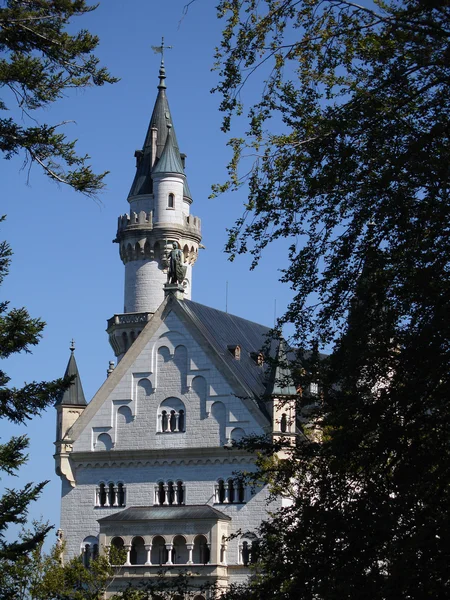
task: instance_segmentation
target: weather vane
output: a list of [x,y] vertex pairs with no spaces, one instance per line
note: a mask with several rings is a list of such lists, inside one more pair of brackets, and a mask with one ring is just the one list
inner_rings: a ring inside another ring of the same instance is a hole
[[165,46],[164,43],[164,37],[162,36],[161,46],[151,46],[151,47],[155,53],[160,53],[162,56],[162,61],[164,58],[164,50],[174,48],[171,46]]

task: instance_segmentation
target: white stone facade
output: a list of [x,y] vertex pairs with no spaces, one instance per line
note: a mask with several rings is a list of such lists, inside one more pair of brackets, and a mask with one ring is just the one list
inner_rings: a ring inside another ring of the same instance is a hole
[[[135,537],[132,530],[124,530],[124,524],[111,524],[102,532],[98,520],[132,507],[146,507],[158,505],[158,486],[179,481],[183,487],[183,503],[186,507],[210,505],[232,520],[226,523],[227,536],[240,530],[246,534],[253,533],[267,513],[267,489],[242,488],[240,498],[235,484],[234,501],[230,502],[228,489],[219,497],[219,482],[235,481],[236,473],[254,470],[254,457],[241,450],[231,448],[231,441],[243,434],[260,434],[268,430],[268,422],[251,401],[242,398],[242,393],[220,369],[220,362],[204,342],[175,310],[169,310],[166,300],[166,309],[155,315],[91,402],[69,433],[72,443],[71,462],[75,482],[73,486],[63,479],[61,528],[64,532],[67,556],[71,557],[81,553],[86,539],[96,539],[100,545],[108,546],[114,534],[123,540],[125,547],[129,547]],[[243,565],[242,540],[237,538],[227,542],[225,557],[219,547],[221,540],[215,539],[212,527],[205,533],[212,555],[219,561],[208,565],[209,569],[221,569],[222,584],[226,585],[248,575],[248,568]],[[189,536],[192,523],[178,522],[169,524],[142,526],[139,532],[148,547],[155,534],[164,535],[169,548],[176,535]],[[108,506],[110,500],[99,503],[99,485],[116,487],[121,483],[124,496],[121,506]],[[179,415],[184,409],[184,420],[176,422],[180,431],[171,431],[168,420],[163,432],[160,408],[174,406]],[[170,568],[187,568],[177,565]]]

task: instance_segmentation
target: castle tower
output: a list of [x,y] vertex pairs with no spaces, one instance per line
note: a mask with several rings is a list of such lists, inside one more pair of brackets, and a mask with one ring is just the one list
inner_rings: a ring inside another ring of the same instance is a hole
[[119,217],[115,242],[119,243],[120,256],[125,266],[124,312],[109,319],[107,331],[116,357],[120,360],[128,348],[163,301],[169,261],[169,253],[174,243],[182,252],[186,273],[181,288],[186,299],[191,299],[192,281],[192,267],[197,259],[199,244],[201,240],[201,220],[190,214],[191,196],[184,168],[185,155],[180,153],[166,93],[164,61],[162,59],[159,74],[158,93],[142,150],[135,151],[136,173],[128,196],[129,212]]

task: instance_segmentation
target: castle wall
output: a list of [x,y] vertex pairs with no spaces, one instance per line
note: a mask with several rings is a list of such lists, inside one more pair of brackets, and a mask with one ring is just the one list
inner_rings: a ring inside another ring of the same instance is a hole
[[124,306],[124,313],[137,312],[155,312],[164,299],[164,293],[163,286],[167,280],[167,276],[159,267],[158,261],[154,260],[143,259],[141,260],[133,260],[125,264]]
[[[108,434],[115,449],[148,449],[216,447],[228,443],[233,436],[233,430],[243,431],[247,434],[262,432],[259,411],[250,400],[246,401],[236,396],[231,386],[198,342],[194,340],[178,317],[172,311],[156,333],[93,418],[89,427],[84,430],[74,445],[74,451],[91,451],[102,448],[96,445],[100,434]],[[167,403],[166,412],[184,410],[185,431],[163,432],[159,420],[164,409],[163,402]],[[118,420],[119,409],[129,407],[130,421],[121,427]],[[223,418],[219,413],[219,401],[223,406]]]

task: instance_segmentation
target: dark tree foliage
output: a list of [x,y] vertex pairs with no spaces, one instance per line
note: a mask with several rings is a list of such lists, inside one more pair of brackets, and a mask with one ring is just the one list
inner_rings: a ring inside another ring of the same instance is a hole
[[[17,542],[6,542],[7,527],[13,524],[22,524],[26,522],[29,504],[38,498],[47,481],[36,484],[28,483],[21,490],[6,489],[0,497],[0,562],[8,559],[13,560],[36,547],[44,538],[50,528],[40,526]],[[3,369],[0,369],[0,418],[4,418],[15,424],[25,424],[28,419],[41,413],[43,409],[53,404],[62,390],[66,389],[72,380],[59,379],[49,382],[33,382],[25,384],[22,388],[8,386],[10,379]],[[45,324],[42,320],[30,317],[25,308],[9,309],[8,302],[2,301],[0,305],[0,359],[5,360],[14,353],[29,352],[39,341]],[[26,435],[12,437],[9,441],[0,443],[0,471],[10,475],[15,475],[20,466],[27,460],[26,450],[30,444]],[[0,285],[7,273],[12,249],[3,241],[0,245]]]
[[228,250],[232,256],[251,251],[256,266],[267,244],[282,237],[290,241],[290,256],[282,277],[296,293],[282,321],[295,323],[295,343],[306,349],[311,342],[334,348],[327,360],[316,362],[316,373],[304,362],[296,372],[304,390],[313,377],[321,381],[322,401],[305,430],[311,440],[293,449],[289,460],[278,460],[270,443],[262,449],[259,475],[272,485],[275,494],[290,490],[294,504],[276,513],[261,529],[260,566],[252,582],[229,597],[301,599],[409,599],[449,597],[450,407],[450,334],[450,208],[449,197],[450,3],[413,0],[359,3],[341,0],[223,0],[217,7],[226,24],[217,54],[225,129],[231,128],[233,116],[241,112],[250,81],[264,79],[257,102],[250,107],[247,137],[230,141],[235,151],[230,167],[230,180],[215,191],[240,187],[239,169],[251,153],[251,166],[245,165],[249,192],[244,215],[230,232]]
[[[0,4],[0,87],[3,91],[0,101],[0,150],[6,159],[21,153],[25,153],[25,164],[38,163],[51,179],[66,184],[89,196],[93,196],[104,187],[104,178],[107,173],[95,174],[88,162],[90,156],[77,154],[74,140],[68,140],[62,129],[66,123],[40,124],[38,120],[42,110],[64,96],[69,89],[96,86],[117,81],[105,68],[99,66],[99,61],[92,53],[99,43],[99,38],[84,29],[71,35],[66,30],[73,17],[81,16],[94,10],[97,5],[90,6],[83,0],[3,0]],[[14,104],[21,110],[21,117],[18,121],[8,112]]]

